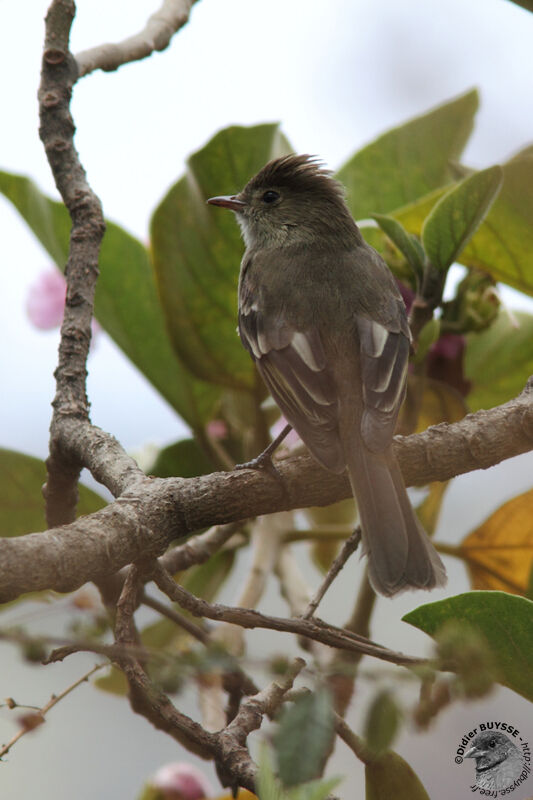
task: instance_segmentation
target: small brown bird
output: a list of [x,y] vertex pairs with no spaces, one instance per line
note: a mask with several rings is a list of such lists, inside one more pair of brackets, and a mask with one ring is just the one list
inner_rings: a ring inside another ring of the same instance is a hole
[[359,510],[364,548],[369,560],[369,576],[374,589],[387,597],[406,589],[430,589],[445,583],[445,568],[412,509],[391,444],[405,390],[410,341],[410,335],[405,308],[393,276],[379,254],[365,242],[346,205],[341,185],[310,155],[290,155],[270,162],[236,195],[211,198],[208,202],[235,211],[247,247],[241,265],[239,288],[239,334],[280,409],[320,464],[337,474],[347,469]]
[[487,730],[480,733],[472,740],[472,746],[465,754],[465,758],[474,758],[476,763],[476,785],[483,789],[497,791],[506,789],[518,778],[524,768],[524,760],[520,751],[508,736],[498,731]]

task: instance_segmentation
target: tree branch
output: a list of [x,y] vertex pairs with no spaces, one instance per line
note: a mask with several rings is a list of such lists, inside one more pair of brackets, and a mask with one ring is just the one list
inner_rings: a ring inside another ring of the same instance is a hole
[[325,594],[350,557],[357,549],[361,540],[361,529],[358,525],[349,538],[344,543],[340,552],[333,561],[321,584],[310,601],[303,615],[303,619],[311,619]]
[[292,633],[337,648],[367,654],[382,660],[400,665],[420,664],[423,659],[398,653],[360,636],[328,624],[317,618],[308,620],[301,618],[283,618],[265,615],[255,610],[241,607],[231,607],[220,604],[212,604],[191,594],[178,585],[166,571],[155,561],[153,568],[152,577],[161,591],[195,616],[221,621],[229,622],[244,628],[260,628]]
[[[89,405],[86,393],[86,364],[91,338],[91,326],[100,247],[105,228],[101,203],[90,187],[73,141],[75,127],[70,111],[70,102],[74,85],[80,77],[97,68],[111,70],[126,62],[145,57],[155,50],[162,50],[168,45],[174,33],[186,23],[195,0],[164,0],[160,10],[150,17],[143,31],[117,45],[105,45],[85,51],[76,60],[69,51],[69,36],[76,9],[74,0],[53,0],[46,16],[45,39],[39,92],[40,134],[56,184],[72,220],[68,261],[65,269],[67,292],[56,373],[56,390],[50,433],[50,453],[47,461],[48,479],[43,491],[47,502],[47,522],[51,527],[74,521],[78,498],[77,485],[81,468],[85,463],[76,453],[63,426],[64,421],[73,419],[82,423],[89,421]],[[106,472],[103,484],[114,483]]]
[[[113,464],[106,466],[103,456],[107,436],[93,428],[94,440],[91,447],[84,448],[83,436],[78,437],[75,452],[107,484],[116,488],[129,486],[114,503],[98,512],[47,532],[0,540],[0,602],[11,600],[26,592],[47,589],[70,591],[87,582],[111,575],[126,565],[143,558],[160,556],[170,543],[200,529],[284,510],[330,504],[351,495],[348,479],[323,470],[309,457],[294,457],[279,462],[277,468],[287,489],[286,494],[279,483],[260,471],[247,470],[207,475],[189,479],[174,478],[164,479],[147,478],[125,454],[121,457],[122,481]],[[422,433],[395,439],[394,448],[407,485],[422,485],[435,480],[446,480],[459,474],[490,466],[533,449],[533,382],[531,378],[524,391],[515,399],[499,407],[469,415],[459,422],[434,426]],[[88,430],[88,423],[81,423],[83,429]],[[118,447],[111,437],[111,447]],[[35,566],[28,571],[27,563]]]
[[47,522],[51,526],[74,521],[77,501],[77,486],[81,465],[68,451],[63,451],[58,440],[62,418],[72,418],[82,421],[88,421],[88,401],[85,387],[87,358],[91,336],[91,323],[95,286],[98,273],[98,254],[105,228],[100,202],[89,186],[73,142],[75,127],[69,108],[73,85],[79,76],[77,66],[69,50],[70,29],[75,13],[75,4],[70,0],[53,0],[46,17],[45,42],[39,91],[40,128],[39,133],[58,189],[72,219],[69,255],[66,267],[67,292],[56,373],[56,394],[52,405],[54,409],[51,426],[50,453],[47,463],[48,478],[44,491],[47,502]]
[[145,27],[142,31],[116,44],[111,43],[99,45],[93,48],[80,52],[76,57],[80,78],[95,70],[112,71],[118,69],[121,65],[148,57],[155,51],[161,51],[167,48],[173,35],[188,22],[192,5],[198,0],[164,0],[159,10],[149,17]]

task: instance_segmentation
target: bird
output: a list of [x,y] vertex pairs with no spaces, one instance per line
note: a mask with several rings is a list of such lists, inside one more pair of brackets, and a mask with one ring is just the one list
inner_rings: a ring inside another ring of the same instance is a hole
[[507,735],[497,731],[487,730],[479,733],[472,741],[472,746],[465,754],[465,758],[475,758],[476,785],[483,789],[495,791],[506,789],[518,778],[524,768],[524,761],[520,751]]
[[234,211],[246,247],[240,266],[238,294],[238,333],[277,405],[320,465],[338,475],[347,469],[359,513],[364,554],[368,556],[368,577],[375,591],[388,597],[408,589],[432,589],[445,583],[446,569],[412,509],[391,444],[405,392],[411,338],[405,307],[394,277],[380,255],[365,242],[346,204],[343,187],[315,156],[294,154],[269,161],[237,194],[212,197],[207,203]]

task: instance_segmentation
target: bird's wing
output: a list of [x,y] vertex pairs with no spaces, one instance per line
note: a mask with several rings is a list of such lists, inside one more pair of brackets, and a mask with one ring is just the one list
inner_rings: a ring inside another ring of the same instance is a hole
[[410,342],[408,330],[401,316],[399,325],[384,325],[374,319],[358,314],[357,323],[360,346],[361,370],[364,408],[361,423],[361,433],[366,446],[374,452],[382,451],[389,445],[393,436],[398,416],[405,394]]
[[250,296],[241,298],[239,321],[239,332],[242,342],[252,356],[264,381],[287,420],[296,430],[317,460],[327,468],[336,472],[343,472],[345,465],[338,429],[338,402],[333,377],[328,367],[321,339],[317,329],[298,330],[281,316],[263,313],[256,302]]

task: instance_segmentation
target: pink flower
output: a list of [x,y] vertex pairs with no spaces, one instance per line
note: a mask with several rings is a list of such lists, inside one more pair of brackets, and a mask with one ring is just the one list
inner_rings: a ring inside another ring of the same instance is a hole
[[212,788],[203,774],[191,764],[184,762],[175,762],[163,766],[157,770],[151,782],[153,786],[161,792],[166,800],[202,800],[212,796]]
[[[26,303],[26,310],[29,318],[35,327],[41,330],[49,330],[60,326],[63,318],[66,294],[66,282],[64,276],[58,269],[53,268],[42,272],[33,284],[29,287]],[[101,329],[97,321],[93,317],[91,325],[93,339]]]
[[206,429],[208,434],[212,439],[217,440],[221,440],[227,438],[228,434],[228,427],[225,421],[221,419],[214,419],[209,422]]
[[62,322],[66,292],[66,283],[63,275],[56,269],[51,269],[41,273],[37,279],[29,288],[26,305],[27,314],[31,322],[39,329],[48,330],[59,326]]

